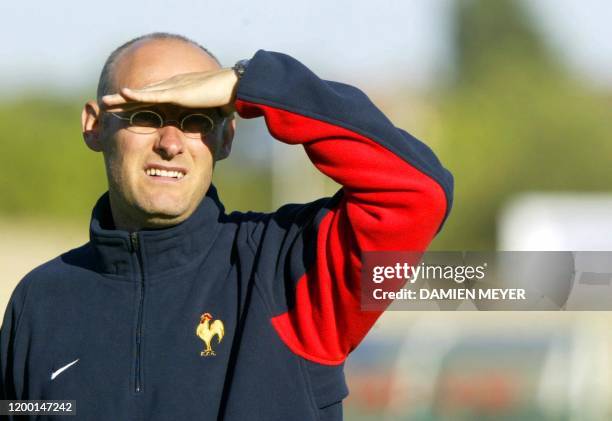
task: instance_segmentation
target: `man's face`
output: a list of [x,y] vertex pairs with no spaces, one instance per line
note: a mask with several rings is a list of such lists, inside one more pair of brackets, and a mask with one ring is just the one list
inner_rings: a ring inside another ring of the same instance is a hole
[[[211,184],[215,155],[223,140],[222,120],[215,118],[215,129],[203,139],[188,138],[176,125],[166,125],[153,134],[140,134],[127,130],[125,122],[107,113],[102,113],[102,123],[99,128],[113,210],[113,217],[137,228],[174,225],[186,219],[196,209]],[[211,57],[193,45],[178,40],[155,40],[136,44],[123,53],[117,60],[112,79],[114,90],[118,91],[121,87],[140,88],[175,75],[185,73],[216,70],[220,67]],[[167,119],[177,120],[188,111],[169,104],[162,104],[153,108]],[[150,175],[151,169],[155,169],[181,172],[185,176],[178,178]]]

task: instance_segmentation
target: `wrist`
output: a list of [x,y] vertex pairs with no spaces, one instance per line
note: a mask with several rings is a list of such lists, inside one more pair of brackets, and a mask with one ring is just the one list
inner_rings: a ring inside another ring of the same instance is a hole
[[237,93],[238,85],[245,73],[249,63],[249,59],[243,59],[238,61],[233,67],[226,69],[227,73],[228,81],[231,87],[231,94],[228,103],[226,107],[224,107],[226,113],[231,113],[235,112],[235,102]]
[[239,79],[235,72],[232,68],[227,68],[223,69],[224,79],[227,85],[226,91],[229,96],[227,100],[227,105],[223,106],[222,109],[223,113],[228,115],[235,112],[235,105],[234,105],[236,98],[237,90]]

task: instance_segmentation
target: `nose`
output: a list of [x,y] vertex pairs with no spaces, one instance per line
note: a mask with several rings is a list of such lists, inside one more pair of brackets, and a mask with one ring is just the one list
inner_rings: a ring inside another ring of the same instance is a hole
[[156,151],[165,159],[170,159],[179,154],[183,153],[184,145],[183,133],[179,128],[173,125],[166,125],[158,130],[159,140],[155,147]]

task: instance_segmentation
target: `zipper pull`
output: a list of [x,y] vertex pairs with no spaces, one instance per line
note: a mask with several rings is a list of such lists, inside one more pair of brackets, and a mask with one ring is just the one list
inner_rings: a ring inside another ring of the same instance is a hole
[[137,232],[131,232],[130,235],[130,239],[131,251],[133,252],[137,252],[139,249],[139,242]]

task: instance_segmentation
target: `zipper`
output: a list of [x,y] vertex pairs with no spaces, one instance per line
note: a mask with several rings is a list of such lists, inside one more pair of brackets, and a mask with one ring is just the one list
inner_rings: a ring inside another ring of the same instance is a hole
[[131,232],[130,237],[131,251],[136,254],[139,266],[140,278],[140,296],[138,312],[138,318],[136,332],[136,357],[135,364],[136,362],[135,371],[135,392],[140,393],[142,388],[141,375],[141,364],[142,366],[141,351],[142,325],[142,318],[144,301],[145,285],[143,265],[141,256],[138,236],[137,232]]

